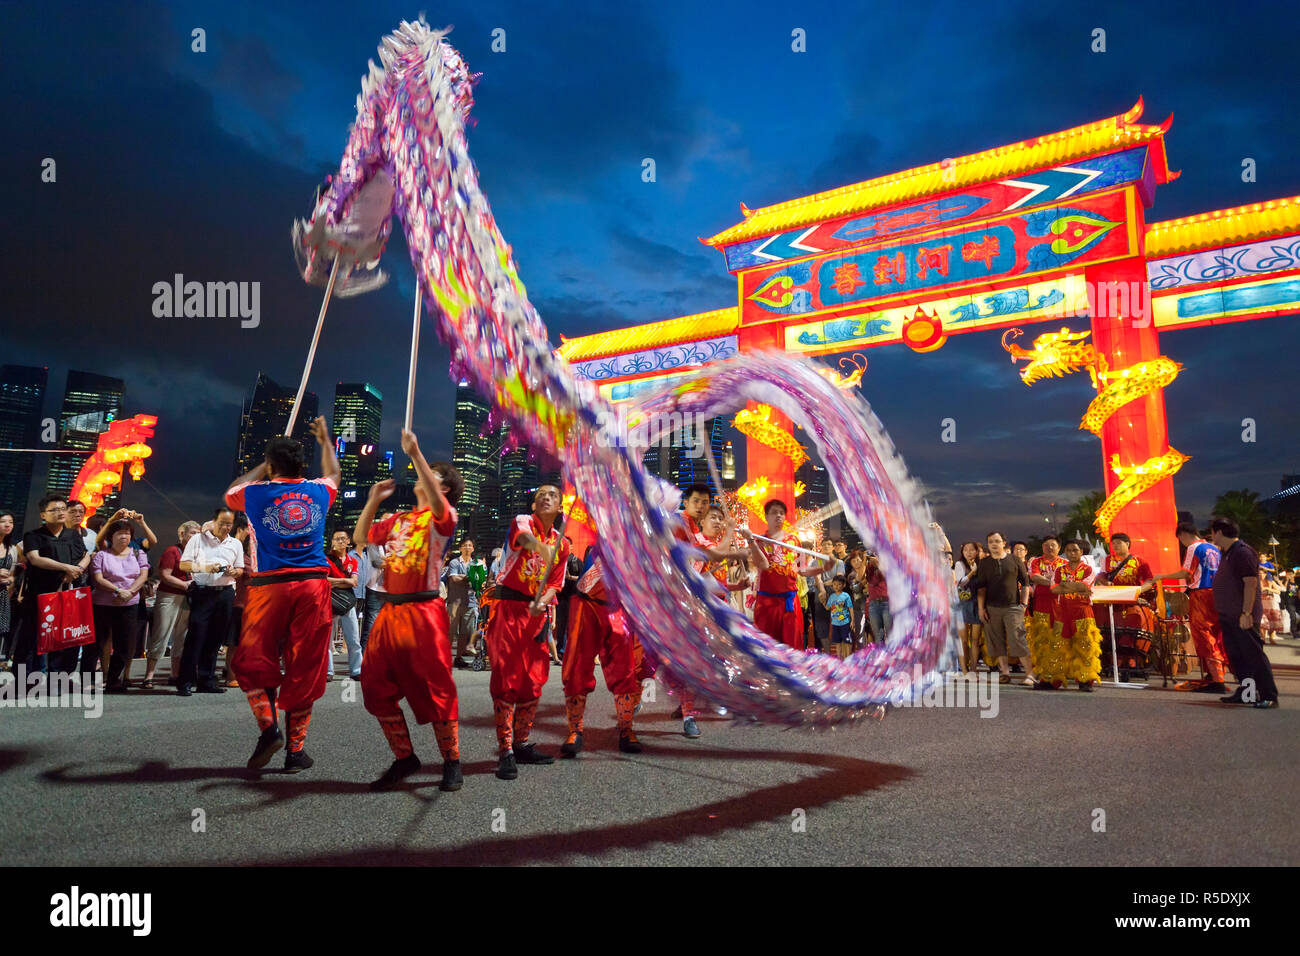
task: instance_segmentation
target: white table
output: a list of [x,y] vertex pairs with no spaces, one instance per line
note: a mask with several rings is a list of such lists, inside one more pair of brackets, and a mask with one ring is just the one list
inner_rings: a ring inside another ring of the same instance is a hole
[[1103,604],[1108,606],[1110,626],[1110,636],[1112,647],[1112,680],[1102,682],[1111,686],[1135,689],[1147,688],[1146,684],[1119,681],[1117,646],[1114,618],[1114,608],[1116,604],[1136,604],[1140,590],[1138,586],[1097,586],[1092,589],[1091,599],[1093,605]]

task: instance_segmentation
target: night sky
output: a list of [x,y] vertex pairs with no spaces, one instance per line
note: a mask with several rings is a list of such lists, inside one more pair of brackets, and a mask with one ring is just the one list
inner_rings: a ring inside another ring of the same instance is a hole
[[[1143,95],[1148,123],[1174,115],[1167,156],[1182,178],[1161,188],[1149,222],[1300,193],[1294,26],[1289,4],[1107,4],[1045,12],[1045,5],[940,3],[536,3],[423,5],[431,26],[454,24],[452,39],[480,80],[469,147],[500,225],[553,339],[737,304],[721,255],[697,242],[739,221],[741,201],[752,208],[1123,113]],[[308,215],[315,185],[338,165],[362,76],[380,38],[422,7],[384,2],[59,4],[5,4],[0,49],[9,130],[3,155],[5,284],[0,362],[51,366],[45,414],[56,415],[69,366],[125,378],[128,414],[151,411],[161,418],[147,477],[171,502],[141,483],[128,487],[127,503],[144,511],[166,537],[182,517],[207,513],[231,477],[240,402],[261,369],[285,386],[296,385],[321,297],[296,276],[288,235],[292,219]],[[993,332],[956,336],[937,352],[919,356],[901,345],[872,349],[863,388],[954,540],[1000,525],[1015,538],[1042,530],[1044,511],[1101,486],[1100,442],[1077,425],[1092,392],[1084,374],[1024,388]],[[1176,481],[1179,506],[1204,520],[1217,493],[1236,487],[1276,492],[1281,473],[1300,471],[1291,378],[1300,327],[1291,317],[1164,334],[1162,350],[1187,368],[1166,393],[1172,445],[1192,457]],[[385,442],[396,448],[405,384],[414,275],[397,230],[384,259],[395,280],[378,293],[332,303],[311,385],[328,409],[336,381],[372,381],[385,393]],[[152,286],[178,273],[191,280],[261,282],[261,326],[242,330],[237,319],[155,319]],[[415,426],[430,457],[450,455],[452,391],[445,348],[425,336]],[[940,420],[957,419],[958,442],[940,442]],[[1242,418],[1257,420],[1258,442],[1241,443]],[[191,53],[192,28],[207,30],[207,53]],[[57,183],[40,182],[43,158],[57,160]],[[793,28],[806,29],[808,53],[790,51]],[[1091,53],[1092,30],[1107,30],[1107,53]],[[641,182],[643,158],[656,159],[657,183]],[[1257,182],[1241,182],[1244,157],[1257,160]],[[489,51],[495,27],[506,29],[506,53]]]

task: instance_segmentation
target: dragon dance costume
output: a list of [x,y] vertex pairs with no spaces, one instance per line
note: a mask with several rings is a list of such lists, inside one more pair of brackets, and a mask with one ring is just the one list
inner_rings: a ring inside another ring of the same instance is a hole
[[[306,480],[298,478],[247,482],[229,489],[225,499],[228,508],[245,511],[249,520],[251,570],[247,601],[242,620],[240,641],[230,665],[265,737],[278,731],[279,709],[287,713],[288,756],[302,755],[299,770],[311,765],[303,750],[314,702],[324,695],[329,661],[327,655],[333,621],[327,563],[323,545],[325,517],[338,489],[332,478]],[[278,743],[263,756],[280,748]]]
[[1221,555],[1217,547],[1203,539],[1186,548],[1183,567],[1190,575],[1187,592],[1188,598],[1189,629],[1198,655],[1202,661],[1207,679],[1212,683],[1224,683],[1227,669],[1227,658],[1213,596],[1213,579],[1218,569]]
[[383,604],[372,625],[361,680],[365,709],[377,719],[397,762],[414,761],[413,744],[399,703],[404,697],[420,725],[432,723],[445,768],[444,780],[447,784],[446,764],[459,764],[458,697],[453,679],[448,613],[439,592],[443,555],[456,527],[457,514],[449,504],[439,520],[428,507],[408,513],[397,513],[369,527],[368,542],[385,548]]
[[[550,657],[547,646],[540,640],[547,622],[547,614],[530,614],[530,602],[550,588],[557,592],[562,588],[567,565],[568,545],[554,527],[545,529],[536,515],[517,515],[510,528],[494,592],[496,603],[487,632],[487,641],[492,664],[490,691],[493,701],[499,750],[502,755],[527,746],[541,693],[549,674]],[[521,548],[518,540],[521,533],[530,534],[547,547],[555,550],[554,565],[547,581],[541,581],[547,564],[542,554]]]
[[[1047,656],[1041,660],[1035,655],[1035,662],[1040,679],[1061,688],[1072,677],[1082,688],[1101,682],[1100,665],[1101,637],[1094,618],[1090,595],[1082,593],[1065,593],[1056,596],[1054,638],[1047,646]],[[1066,582],[1079,582],[1091,585],[1096,574],[1086,562],[1081,561],[1076,565],[1066,563],[1056,569],[1053,580],[1056,585]]]
[[[769,562],[769,568],[758,573],[757,594],[754,604],[754,625],[772,638],[798,650],[805,649],[802,609],[797,598],[798,586],[797,552],[759,540],[758,546]],[[783,532],[773,538],[786,544],[800,546],[799,540],[792,532]]]
[[[673,533],[677,539],[703,549],[715,549],[718,543],[705,535],[696,521],[691,515],[684,513],[680,515],[681,521],[674,529]],[[663,679],[668,687],[679,699],[681,706],[681,715],[684,720],[692,718],[697,715],[694,695],[679,682],[673,679],[666,671]],[[696,573],[705,574],[712,563],[706,557],[702,556],[691,561],[691,567]],[[650,658],[650,675],[654,674],[658,671],[657,662]],[[726,595],[724,582],[723,595]]]
[[[1144,663],[1150,651],[1152,639],[1156,629],[1156,620],[1154,610],[1144,602],[1138,604],[1114,606],[1115,634],[1117,651],[1120,658],[1120,667],[1124,669],[1126,658],[1136,665]],[[1153,579],[1153,574],[1148,564],[1131,553],[1121,560],[1111,553],[1106,559],[1104,570],[1110,584],[1116,586],[1138,586]],[[1108,628],[1110,619],[1108,614],[1098,619],[1099,627],[1104,623]]]
[[[1027,635],[1032,659],[1036,664],[1042,660],[1055,659],[1060,649],[1056,647],[1058,640],[1055,630],[1056,596],[1051,593],[1052,584],[1034,584],[1029,612],[1030,616],[1027,628]],[[1061,556],[1053,557],[1043,555],[1031,559],[1027,568],[1031,577],[1038,576],[1055,583],[1055,574],[1058,569],[1067,565],[1067,560]],[[1049,676],[1043,680],[1052,680]]]
[[621,751],[635,753],[641,750],[633,729],[634,710],[638,702],[641,683],[636,676],[632,637],[622,613],[607,591],[601,574],[603,561],[597,555],[578,579],[568,618],[568,642],[563,661],[562,673],[568,733],[562,752],[569,757],[581,752],[587,696],[595,689],[595,660],[599,656],[604,682],[614,698]]

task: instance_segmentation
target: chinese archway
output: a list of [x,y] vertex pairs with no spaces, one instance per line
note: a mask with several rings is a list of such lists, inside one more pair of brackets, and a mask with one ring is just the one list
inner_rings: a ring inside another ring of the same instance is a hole
[[[614,402],[631,400],[660,389],[694,365],[768,347],[815,356],[901,343],[921,354],[940,348],[950,335],[1001,328],[1013,360],[1026,360],[1025,383],[1074,371],[1088,371],[1099,391],[1082,422],[1100,437],[1107,501],[1098,514],[1098,528],[1124,531],[1157,573],[1177,567],[1173,476],[1186,458],[1168,445],[1163,391],[1180,367],[1160,352],[1160,332],[1300,311],[1300,197],[1276,199],[1165,222],[1146,223],[1157,187],[1178,178],[1167,166],[1164,138],[1173,117],[1159,125],[1141,124],[1142,100],[1131,111],[1089,124],[755,210],[742,207],[743,221],[702,242],[720,251],[738,286],[738,306],[563,341],[558,352]],[[793,461],[777,447],[749,436],[746,444],[748,477],[767,475],[772,496],[794,499]],[[1019,334],[1010,327],[1051,321],[1057,324],[1028,348],[1007,342]],[[789,430],[789,420],[773,409],[771,421]]]

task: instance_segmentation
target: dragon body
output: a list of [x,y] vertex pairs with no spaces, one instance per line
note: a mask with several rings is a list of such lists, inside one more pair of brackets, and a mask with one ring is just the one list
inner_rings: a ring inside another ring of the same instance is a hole
[[[660,481],[643,470],[639,458],[612,433],[617,417],[592,382],[579,379],[553,349],[477,180],[464,138],[474,79],[444,34],[421,22],[404,22],[379,48],[382,68],[370,65],[340,167],[298,236],[327,235],[350,217],[368,183],[383,175],[394,183],[392,210],[402,224],[420,291],[452,356],[452,376],[466,378],[497,407],[520,441],[561,463],[601,540],[608,587],[617,595],[634,630],[679,681],[716,706],[759,719],[824,725],[879,714],[879,704],[904,692],[918,674],[931,681],[952,636],[951,577],[928,530],[928,508],[862,397],[835,387],[813,363],[781,354],[753,354],[705,368],[685,389],[674,389],[644,406],[649,414],[668,407],[723,415],[748,400],[778,407],[813,435],[850,518],[866,543],[881,553],[895,619],[890,641],[842,660],[792,650],[757,631],[745,617],[711,595],[708,584],[690,569],[694,552],[673,538],[675,521]],[[300,254],[308,281],[331,258],[328,245],[320,243]],[[387,234],[370,222],[368,235]]]

